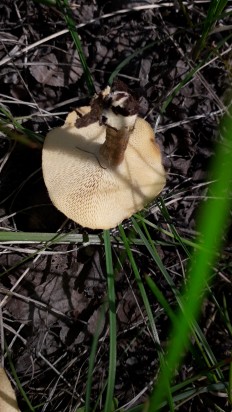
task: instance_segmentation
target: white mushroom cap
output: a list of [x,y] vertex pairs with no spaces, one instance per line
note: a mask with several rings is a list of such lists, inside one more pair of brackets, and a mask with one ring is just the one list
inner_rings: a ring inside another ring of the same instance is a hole
[[[156,197],[164,187],[166,180],[159,147],[155,142],[154,134],[150,125],[143,119],[137,118],[121,163],[115,167],[106,167],[100,163],[99,151],[106,139],[106,127],[96,122],[85,127],[77,128],[75,124],[78,116],[75,111],[69,114],[64,125],[49,132],[46,138],[43,149],[42,164],[44,180],[53,204],[68,217],[82,226],[94,229],[108,229],[116,226],[134,213],[144,208],[144,206]],[[90,108],[86,107],[81,109],[82,113],[86,113]]]

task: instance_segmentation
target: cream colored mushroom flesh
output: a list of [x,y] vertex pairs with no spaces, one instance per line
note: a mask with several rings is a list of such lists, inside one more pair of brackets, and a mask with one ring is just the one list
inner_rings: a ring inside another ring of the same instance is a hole
[[72,112],[68,115],[64,125],[50,131],[45,140],[42,156],[42,165],[44,180],[50,197],[53,204],[70,219],[85,227],[95,229],[106,229],[113,228],[152,201],[162,190],[166,181],[160,150],[155,141],[154,133],[149,123],[137,116],[138,110],[138,104],[129,92],[121,91],[112,92],[109,87],[102,92],[95,96],[90,107],[83,107]]
[[5,371],[1,366],[0,369],[0,412],[20,412],[19,408],[18,407],[15,393],[7,376]]

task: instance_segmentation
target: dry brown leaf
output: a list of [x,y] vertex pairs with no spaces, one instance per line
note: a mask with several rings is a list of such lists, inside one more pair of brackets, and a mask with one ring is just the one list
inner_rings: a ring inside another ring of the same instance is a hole
[[66,85],[75,83],[82,74],[83,70],[80,64],[79,58],[76,50],[74,53],[64,57],[64,62],[63,60],[64,65],[60,64],[59,63],[55,54],[54,53],[50,53],[40,58],[40,61],[30,67],[30,73],[38,82],[48,86],[63,87]]
[[64,74],[62,70],[63,69],[60,69],[58,65],[58,61],[54,53],[51,53],[41,58],[41,61],[37,64],[30,67],[30,72],[35,79],[40,83],[52,86],[63,86],[64,82]]

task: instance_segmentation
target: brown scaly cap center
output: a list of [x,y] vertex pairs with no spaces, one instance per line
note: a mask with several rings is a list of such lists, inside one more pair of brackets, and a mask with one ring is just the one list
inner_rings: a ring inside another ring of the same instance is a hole
[[[125,90],[126,86],[125,85],[119,90],[111,91],[109,87],[94,97],[91,103],[91,111],[75,121],[77,128],[86,127],[91,124],[97,122],[101,125],[105,126],[106,130],[106,139],[99,150],[99,162],[102,167],[116,167],[123,161],[130,135],[133,130],[138,113],[139,105],[137,101],[129,92]],[[122,85],[121,81],[118,85]]]

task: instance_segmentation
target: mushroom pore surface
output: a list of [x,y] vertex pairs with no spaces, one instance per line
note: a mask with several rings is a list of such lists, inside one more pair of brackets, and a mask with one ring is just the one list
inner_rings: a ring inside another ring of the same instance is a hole
[[[166,180],[159,147],[155,142],[154,134],[150,125],[143,119],[137,118],[134,128],[130,135],[123,161],[115,167],[106,167],[100,162],[99,151],[105,141],[106,133],[106,127],[96,122],[85,127],[76,128],[75,124],[78,117],[76,111],[69,114],[64,125],[49,132],[44,143],[42,159],[42,165],[44,180],[51,200],[55,206],[69,218],[83,226],[94,229],[108,229],[116,226],[134,213],[140,210],[160,193],[165,184]],[[80,109],[83,114],[89,111],[90,107],[85,107]]]

